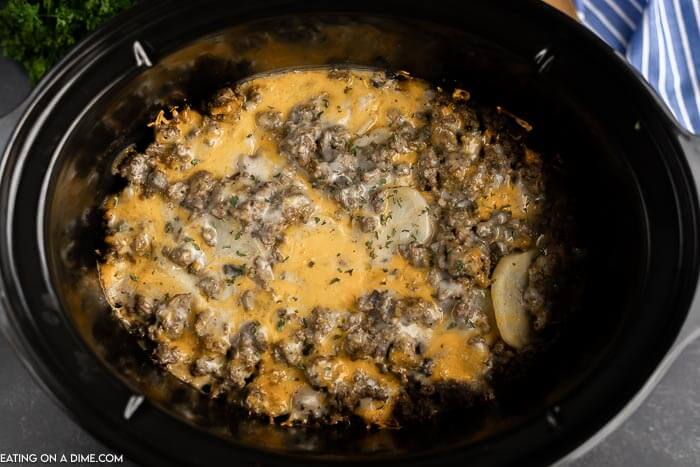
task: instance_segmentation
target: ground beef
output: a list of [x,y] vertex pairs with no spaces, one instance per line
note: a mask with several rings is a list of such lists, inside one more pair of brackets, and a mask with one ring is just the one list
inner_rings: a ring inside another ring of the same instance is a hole
[[357,302],[357,312],[349,314],[341,326],[346,333],[344,344],[344,350],[354,358],[370,358],[384,365],[390,346],[398,337],[398,326],[400,322],[406,323],[415,322],[423,324],[427,322],[433,323],[438,311],[429,307],[419,299],[410,298],[399,300],[393,299],[387,291],[381,292],[376,290],[371,293],[360,297]]
[[118,321],[130,332],[142,337],[146,336],[149,332],[148,331],[149,324],[154,321],[153,313],[155,306],[155,301],[136,293],[133,297],[128,297],[123,303],[120,299],[115,305],[114,314]]
[[221,281],[220,281],[213,277],[204,277],[198,281],[197,286],[207,298],[217,298],[220,293],[221,293],[222,287]]
[[233,207],[231,202],[232,194],[231,181],[223,180],[214,185],[209,196],[209,212],[215,217],[219,219],[225,218],[230,212]]
[[361,296],[357,302],[357,309],[374,320],[380,322],[388,323],[392,321],[394,315],[395,303],[388,291],[382,291],[374,290],[369,294]]
[[458,134],[461,130],[463,125],[462,119],[452,106],[446,105],[444,106],[437,106],[433,111],[431,116],[430,141],[438,150],[448,152],[458,149]]
[[341,125],[335,125],[323,131],[320,136],[318,144],[321,158],[326,162],[332,162],[336,160],[339,155],[347,153],[348,145],[350,139],[350,135],[347,129]]
[[300,188],[290,183],[285,177],[281,175],[276,181],[263,183],[256,187],[245,201],[239,204],[236,210],[236,217],[259,239],[267,246],[273,246],[281,240],[282,232],[290,225],[307,221],[313,211],[312,203]]
[[180,135],[180,131],[175,120],[169,122],[156,125],[155,138],[155,142],[159,144],[169,144],[173,143],[177,140]]
[[557,274],[562,268],[562,255],[560,250],[555,248],[548,252],[548,254],[539,255],[532,263],[528,271],[528,283],[523,295],[525,305],[529,312],[534,318],[533,326],[537,330],[542,330],[549,323],[551,314],[552,300],[556,293],[557,281]]
[[246,311],[250,311],[254,309],[255,303],[255,293],[251,290],[246,290],[241,296],[241,303]]
[[173,151],[171,151],[170,156],[169,167],[179,167],[181,171],[189,167],[192,163],[194,159],[194,152],[191,146],[184,144],[176,144]]
[[418,134],[412,123],[397,111],[395,111],[390,113],[389,117],[391,120],[391,128],[392,132],[386,144],[386,146],[397,154],[404,154],[414,149],[414,144],[417,138]]
[[415,172],[417,185],[424,191],[430,191],[439,187],[439,183],[438,178],[441,171],[440,166],[441,161],[437,153],[432,147],[429,147],[421,152],[417,160]]
[[276,131],[280,129],[282,125],[281,113],[277,111],[261,111],[256,114],[256,121],[257,125],[268,131]]
[[421,372],[424,359],[419,353],[420,345],[415,338],[407,336],[401,336],[393,342],[387,357],[387,361],[391,372],[398,375],[404,383],[413,372]]
[[207,245],[212,246],[216,246],[217,242],[217,232],[215,228],[210,224],[207,223],[201,226],[201,234],[202,238]]
[[166,343],[161,341],[158,344],[154,352],[153,357],[158,363],[164,366],[168,366],[172,364],[178,363],[182,361],[184,356],[177,348]]
[[419,298],[413,297],[407,297],[395,301],[395,313],[397,318],[404,324],[408,324],[415,323],[424,326],[431,327],[442,318],[442,314],[441,310],[431,303]]
[[158,305],[155,310],[156,322],[151,330],[152,336],[157,336],[162,333],[167,337],[171,339],[175,339],[181,336],[190,318],[191,306],[191,302],[192,298],[190,294],[178,294],[169,299],[165,302]]
[[274,279],[274,274],[269,260],[266,259],[261,256],[257,256],[253,259],[252,266],[249,270],[248,275],[259,285],[264,289],[268,287],[270,282]]
[[277,359],[286,361],[289,365],[296,366],[302,366],[302,362],[304,361],[304,352],[306,337],[306,333],[300,329],[295,332],[287,339],[276,344],[276,348],[275,355],[277,355]]
[[446,267],[449,274],[456,278],[465,277],[473,279],[476,283],[484,286],[488,286],[488,278],[490,274],[491,263],[490,262],[490,251],[483,245],[478,245],[467,247],[459,245],[448,246]]
[[324,389],[331,393],[335,392],[335,388],[339,381],[334,376],[334,371],[336,364],[333,359],[334,358],[322,356],[309,359],[304,367],[304,372],[310,383],[313,387]]
[[218,377],[222,375],[224,359],[220,357],[216,357],[205,355],[195,359],[192,365],[190,371],[193,376],[201,376],[208,375]]
[[157,160],[172,168],[175,164],[176,160],[175,147],[178,145],[168,144],[162,144],[154,142],[148,146],[144,152],[144,154],[152,160]]
[[451,311],[451,316],[454,322],[459,326],[467,328],[475,328],[482,334],[487,334],[491,329],[491,324],[487,312],[487,307],[490,306],[490,297],[484,289],[474,287],[468,289],[464,296],[454,306]]
[[168,184],[167,179],[165,173],[161,170],[158,169],[154,170],[148,175],[144,192],[145,196],[151,196],[155,194],[164,192],[168,189]]
[[369,233],[374,232],[377,228],[379,221],[373,216],[358,216],[357,219],[361,230],[365,233]]
[[251,86],[243,96],[243,102],[242,107],[246,110],[251,110],[255,109],[262,99],[262,94],[259,88],[255,86]]
[[192,242],[184,242],[169,252],[165,251],[167,257],[175,264],[182,267],[188,267],[196,261],[199,253]]
[[154,308],[154,300],[139,294],[135,295],[135,304],[134,309],[138,316],[147,321],[152,316]]
[[336,192],[334,197],[336,198],[345,209],[351,210],[357,208],[364,200],[365,196],[365,191],[363,187],[359,185],[354,185],[349,187],[344,188]]
[[349,386],[342,387],[338,391],[339,397],[343,398],[346,406],[350,407],[354,407],[361,399],[368,398],[381,401],[385,401],[389,396],[389,390],[381,386],[377,381],[361,371],[356,371],[353,375]]
[[212,147],[217,144],[222,134],[221,126],[218,121],[206,115],[203,120],[201,131],[205,136],[205,141],[207,145]]
[[150,237],[147,232],[143,231],[137,234],[134,238],[132,244],[132,249],[135,254],[139,256],[148,256],[151,252],[151,241]]
[[316,126],[301,126],[288,131],[286,138],[281,146],[281,150],[303,167],[308,166],[317,148],[316,139],[321,130]]
[[318,344],[324,339],[328,337],[333,330],[341,326],[345,318],[345,314],[338,311],[320,307],[316,307],[312,311],[310,318],[307,319],[306,334],[306,343],[311,345]]
[[302,191],[295,187],[290,188],[282,192],[281,206],[282,214],[285,224],[305,223],[311,215],[314,209],[314,207],[309,199]]
[[241,97],[231,88],[224,88],[217,92],[209,104],[209,110],[211,115],[236,115],[236,110],[241,106]]
[[430,266],[430,251],[426,246],[414,241],[407,244],[403,244],[399,246],[399,251],[403,257],[407,259],[409,263],[417,267],[424,268]]
[[195,320],[194,329],[197,336],[208,351],[218,354],[224,354],[230,348],[231,332],[230,324],[225,317],[209,309],[206,309],[198,314]]
[[389,348],[397,333],[396,327],[390,324],[376,322],[363,315],[351,315],[347,321],[345,326],[346,334],[344,342],[344,351],[354,359],[365,358],[369,358],[379,362],[383,362]]
[[167,198],[171,201],[175,203],[179,203],[183,201],[188,193],[189,187],[188,185],[182,182],[177,182],[167,187]]
[[279,146],[282,154],[295,161],[302,167],[307,167],[317,151],[317,141],[322,131],[319,119],[327,104],[326,96],[318,96],[318,97],[306,103],[294,107],[290,113],[288,118],[283,127],[283,135]]
[[227,371],[226,380],[236,388],[240,388],[244,387],[248,378],[253,374],[262,354],[267,348],[266,338],[260,326],[260,322],[252,321],[243,325],[232,341],[232,352]]
[[126,179],[133,185],[143,185],[145,184],[152,169],[153,164],[150,158],[144,154],[138,153],[134,146],[129,146],[120,153],[116,158],[112,167],[112,174],[121,176]]
[[246,226],[253,226],[262,222],[264,216],[268,211],[272,207],[270,201],[276,193],[276,186],[271,183],[263,183],[256,188],[244,202],[238,204],[236,210],[236,217]]
[[204,171],[198,171],[188,179],[188,191],[182,203],[183,206],[196,212],[201,212],[207,207],[210,195],[215,185],[215,181],[211,173]]

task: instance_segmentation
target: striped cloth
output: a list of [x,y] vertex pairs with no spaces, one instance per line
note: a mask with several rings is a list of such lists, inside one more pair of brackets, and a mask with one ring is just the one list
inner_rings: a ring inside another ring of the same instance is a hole
[[700,133],[700,0],[576,0],[579,18],[613,48],[625,56],[656,90],[669,107],[682,126],[694,133]]

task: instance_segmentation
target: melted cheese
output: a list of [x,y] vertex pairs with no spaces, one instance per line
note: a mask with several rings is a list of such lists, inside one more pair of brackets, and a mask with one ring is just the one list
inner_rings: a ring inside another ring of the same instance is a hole
[[353,229],[347,216],[338,221],[326,216],[313,218],[309,224],[290,228],[280,251],[287,260],[276,266],[276,278],[271,287],[285,303],[292,303],[298,308],[309,309],[318,306],[334,309],[351,309],[358,297],[372,290],[390,290],[399,296],[410,295],[432,300],[432,289],[428,284],[426,276],[427,271],[418,269],[410,265],[401,257],[394,255],[386,266],[381,267],[374,264],[365,245],[367,237]]
[[[162,248],[173,249],[187,239],[202,273],[221,278],[224,265],[249,266],[252,258],[264,252],[264,246],[250,236],[235,219],[219,220],[207,215],[192,219],[189,212],[157,196],[142,198],[131,187],[107,203],[107,217],[112,225],[127,226],[105,239],[115,249],[130,249],[133,236],[143,231],[152,244],[149,252],[143,255],[127,254],[124,259],[102,264],[99,275],[109,302],[114,306],[126,304],[134,293],[154,299],[185,293],[192,294],[194,314],[207,309],[230,323],[232,333],[249,320],[259,320],[269,343],[283,342],[296,330],[291,326],[279,326],[278,309],[287,307],[303,318],[308,316],[316,306],[353,313],[357,298],[375,289],[387,290],[397,297],[419,297],[434,304],[434,291],[427,278],[427,270],[411,266],[392,248],[378,260],[370,243],[381,249],[379,239],[360,231],[351,221],[351,216],[321,192],[311,187],[307,179],[297,170],[296,180],[316,209],[308,222],[287,228],[279,252],[285,259],[273,266],[274,279],[264,291],[245,275],[227,283],[219,298],[206,298],[197,287],[198,278],[164,257]],[[426,84],[416,80],[402,81],[397,90],[372,87],[368,72],[352,72],[349,80],[328,79],[326,69],[260,76],[241,85],[241,93],[255,86],[263,97],[253,110],[236,109],[234,118],[223,118],[219,132],[208,132],[202,116],[189,108],[176,114],[183,144],[191,155],[190,163],[173,169],[160,164],[170,183],[182,181],[203,169],[220,178],[242,171],[258,180],[269,180],[290,164],[279,152],[273,137],[255,124],[255,116],[258,110],[275,109],[285,118],[293,106],[323,94],[329,103],[321,119],[328,125],[343,123],[351,133],[368,135],[374,142],[382,138],[382,129],[389,125],[391,112],[397,110],[417,125],[416,114],[424,109],[430,97]],[[427,337],[414,327],[405,326],[406,336],[428,340],[426,356],[435,361],[434,380],[475,381],[485,372],[488,348],[468,344],[470,333],[439,327]],[[264,356],[256,378],[250,383],[248,405],[255,412],[274,417],[292,413],[295,394],[308,394],[311,389],[302,371],[274,361],[268,352]],[[362,399],[355,410],[368,424],[387,425],[401,384],[394,376],[380,372],[374,362],[351,359],[341,354],[335,356],[328,377],[328,385],[349,380],[360,371],[390,389],[390,398],[385,401]],[[185,360],[169,368],[175,375],[199,388],[210,382],[209,377],[193,377],[188,368],[200,349],[191,321],[183,336],[170,343],[185,355]],[[507,205],[518,206],[514,189],[509,188],[496,192],[479,207],[485,212]],[[394,219],[389,227],[393,231],[382,242],[397,234],[397,241],[406,242],[408,237]],[[216,230],[217,245],[208,246],[202,234],[203,227]],[[241,295],[248,291],[254,292],[253,310],[245,310],[241,304]],[[315,351],[330,355],[338,353],[329,337]],[[397,162],[412,164],[417,157],[414,151],[397,157]]]
[[488,220],[493,212],[499,210],[508,210],[514,219],[524,219],[531,214],[528,210],[529,206],[529,202],[519,185],[509,181],[504,183],[497,188],[492,190],[487,196],[477,197],[477,207],[479,216],[481,220]]
[[248,401],[252,411],[272,418],[289,414],[292,410],[294,396],[300,391],[309,388],[303,373],[295,368],[275,362],[270,356],[266,355],[261,363],[260,374],[248,387],[249,391]]
[[453,329],[437,333],[429,342],[426,353],[427,358],[432,358],[435,364],[433,370],[433,379],[437,381],[445,381],[450,380],[468,382],[474,382],[483,374],[489,355],[488,346],[478,342],[470,344],[469,340],[473,333]]

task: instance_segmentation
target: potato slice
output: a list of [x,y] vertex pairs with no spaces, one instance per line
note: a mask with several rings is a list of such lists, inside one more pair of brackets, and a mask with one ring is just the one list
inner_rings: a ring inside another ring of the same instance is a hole
[[433,231],[432,221],[427,202],[418,190],[406,186],[388,188],[384,190],[385,198],[384,214],[380,219],[380,239],[390,240],[397,245],[405,244],[415,241],[419,243],[425,243],[431,238]]
[[234,259],[234,263],[241,262],[246,262],[258,255],[262,254],[264,250],[263,245],[248,232],[244,231],[242,227],[236,223],[217,219],[213,219],[211,223],[217,232],[217,237],[216,256],[223,258],[230,258]]
[[379,222],[375,244],[376,248],[376,254],[375,261],[380,263],[387,262],[397,251],[399,245],[407,244],[412,242],[427,243],[433,234],[433,222],[428,209],[428,204],[419,191],[410,187],[402,186],[388,188],[384,190],[385,199],[383,211],[378,218]]
[[536,253],[535,249],[521,253],[513,253],[502,258],[497,265],[493,274],[493,282],[491,290],[495,317],[498,329],[504,341],[514,348],[519,349],[530,343],[532,336],[529,317],[525,308],[523,300],[523,293],[528,281],[527,270]]
[[280,169],[265,155],[241,156],[237,164],[240,171],[245,175],[254,178],[259,181],[270,181],[275,174],[279,173]]
[[391,130],[385,127],[380,127],[373,130],[354,140],[353,146],[360,147],[365,147],[373,143],[378,144],[383,144],[390,138],[391,134]]

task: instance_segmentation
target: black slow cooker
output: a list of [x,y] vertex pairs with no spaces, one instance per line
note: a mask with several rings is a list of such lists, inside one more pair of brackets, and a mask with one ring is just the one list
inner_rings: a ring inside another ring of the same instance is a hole
[[[697,181],[700,176],[700,139],[684,132],[643,80],[620,57],[580,25],[537,0],[510,2],[493,0],[348,2],[265,0],[250,3],[204,0],[148,2],[122,14],[82,42],[37,86],[1,160],[0,203],[5,222],[0,233],[1,326],[32,372],[79,423],[109,446],[144,464],[246,463],[266,464],[313,463],[521,465],[542,464],[575,457],[616,425],[636,406],[684,345],[700,332],[700,311],[694,302],[699,266]],[[145,144],[150,137],[146,125],[159,109],[173,105],[200,105],[218,88],[255,73],[279,68],[345,63],[406,71],[446,88],[461,86],[480,101],[502,106],[533,124],[532,144],[542,152],[556,155],[567,168],[566,184],[574,195],[578,232],[587,253],[583,297],[552,346],[529,369],[498,388],[498,405],[456,412],[432,422],[397,430],[367,430],[362,427],[282,428],[225,408],[158,370],[112,321],[96,280],[97,253],[104,249],[99,205],[103,197],[121,187],[108,168],[119,149],[130,143]],[[285,44],[286,54],[266,49],[269,39]]]

